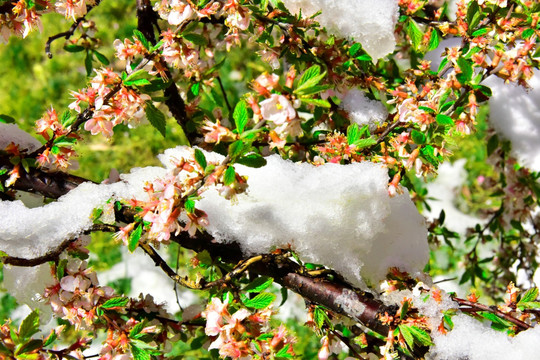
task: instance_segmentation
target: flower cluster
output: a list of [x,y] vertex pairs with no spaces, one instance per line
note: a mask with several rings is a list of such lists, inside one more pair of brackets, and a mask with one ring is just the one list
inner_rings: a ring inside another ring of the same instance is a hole
[[48,1],[34,1],[36,5],[30,6],[23,0],[19,0],[11,4],[3,3],[2,6],[4,13],[0,13],[0,43],[7,43],[11,35],[15,35],[24,38],[33,30],[37,27],[41,32],[42,28],[42,25],[40,17],[44,12],[49,11],[50,5]]
[[99,286],[96,273],[91,268],[87,268],[87,262],[76,258],[69,258],[65,264],[65,275],[61,277],[57,283],[45,289],[44,297],[50,304],[54,313],[60,317],[68,321],[77,328],[89,329],[93,329],[95,321],[97,317],[97,307],[114,296],[114,292],[112,288]]
[[285,349],[287,357],[294,356],[292,345],[295,341],[293,337],[287,335],[286,328],[282,326],[271,332],[269,322],[272,312],[269,308],[253,313],[242,307],[231,314],[230,304],[214,297],[208,305],[202,315],[206,320],[205,333],[213,339],[208,349],[219,349],[220,357],[229,357],[234,360],[239,359],[245,360],[255,358],[268,358]]
[[58,0],[55,2],[56,12],[57,12],[63,15],[67,18],[70,18],[74,20],[83,16],[87,13],[87,7],[96,5],[96,0]]
[[123,86],[121,77],[111,69],[107,69],[96,70],[97,75],[91,80],[91,86],[78,92],[71,93],[76,100],[69,105],[69,108],[74,110],[78,113],[82,112],[80,104],[85,102],[93,112],[92,118],[86,122],[84,128],[93,135],[100,133],[110,138],[113,134],[113,127],[121,123],[128,124],[137,123],[144,115],[145,102],[151,99],[148,95],[139,93],[131,87]]
[[43,151],[37,156],[37,162],[39,166],[44,166],[53,165],[59,168],[67,168],[69,165],[69,159],[76,154],[72,147],[78,138],[78,135],[69,131],[69,126],[73,118],[67,113],[63,114],[60,119],[55,109],[51,108],[40,119],[36,121],[36,132],[42,136],[46,141],[47,145]]

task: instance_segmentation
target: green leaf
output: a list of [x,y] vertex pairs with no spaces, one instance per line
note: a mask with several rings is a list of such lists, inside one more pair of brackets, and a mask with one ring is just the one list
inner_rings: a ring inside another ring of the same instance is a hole
[[101,306],[102,309],[124,308],[128,303],[129,302],[129,298],[125,297],[116,297],[108,300],[103,304]]
[[68,45],[64,45],[64,50],[65,50],[72,53],[84,51],[86,49],[82,46],[73,44],[66,44]]
[[135,230],[130,233],[128,244],[128,251],[133,252],[137,247],[142,234],[142,226],[140,223]]
[[59,280],[65,276],[65,268],[67,264],[68,260],[66,259],[61,259],[58,263],[56,270],[56,275]]
[[409,36],[411,40],[414,50],[418,50],[421,44],[423,36],[423,32],[422,31],[418,25],[413,19],[409,19],[409,22],[407,28],[407,33]]
[[148,72],[143,69],[140,69],[128,75],[124,80],[124,82],[135,81],[133,80],[144,79],[148,79],[149,76]]
[[33,351],[42,347],[43,345],[43,341],[39,339],[31,339],[21,345],[17,346],[17,348],[14,355],[16,355],[18,359],[23,359],[22,354],[29,353]]
[[164,138],[166,135],[166,119],[164,114],[158,109],[154,106],[150,100],[146,101],[145,113],[151,125],[159,131]]
[[409,309],[409,302],[407,301],[403,302],[403,303],[400,315],[400,319],[403,320],[407,315],[407,313]]
[[106,66],[110,64],[110,63],[106,56],[99,52],[95,50],[93,50],[94,52],[94,54],[98,60],[99,61],[104,65]]
[[488,28],[482,28],[480,29],[479,29],[473,32],[472,35],[474,37],[480,36],[486,34],[488,32]]
[[429,334],[424,330],[418,327],[413,325],[411,326],[405,325],[412,334],[414,338],[415,342],[423,346],[431,346],[432,344],[431,338]]
[[248,118],[247,105],[245,101],[241,100],[236,105],[233,113],[233,117],[238,133],[242,133],[244,130],[248,122]]
[[260,276],[250,283],[245,287],[244,287],[243,291],[250,292],[257,292],[257,293],[262,291],[269,287],[273,282],[273,278],[264,276]]
[[281,287],[280,294],[281,292],[282,299],[281,303],[279,305],[280,308],[287,300],[288,298],[288,291],[286,287]]
[[253,298],[248,300],[244,301],[244,305],[251,308],[258,309],[262,309],[267,307],[272,304],[276,297],[276,295],[271,293],[267,293],[265,292],[259,294]]
[[191,42],[196,45],[202,46],[206,45],[207,42],[205,37],[199,34],[193,33],[188,33],[190,34],[185,34],[184,33],[183,38]]
[[304,73],[300,79],[298,83],[297,87],[294,91],[294,93],[305,94],[310,89],[314,87],[326,76],[326,72],[320,73],[321,69],[319,65],[314,65],[307,69]]
[[[461,71],[461,73],[457,75],[458,80],[462,83],[468,82],[472,79],[473,73],[473,69],[472,62],[469,60],[462,57],[457,58],[457,63]],[[461,76],[463,79],[459,80]]]
[[229,155],[233,161],[235,160],[244,153],[245,149],[245,145],[243,141],[239,140],[236,141],[229,145],[228,152]]
[[4,114],[0,114],[0,122],[3,123],[14,123],[17,121],[14,118],[8,115]]
[[152,83],[147,79],[146,79],[142,78],[144,79],[139,79],[124,81],[124,85],[127,86],[141,86],[152,85]]
[[535,30],[531,28],[528,28],[523,31],[522,36],[523,39],[527,39],[531,37],[535,32]]
[[89,76],[92,74],[93,66],[92,62],[93,60],[93,52],[89,51],[87,51],[85,59],[85,67],[87,76]]
[[362,61],[371,62],[372,60],[371,56],[368,54],[364,54],[355,58],[359,61]]
[[435,29],[433,29],[430,37],[427,49],[427,51],[431,51],[436,49],[439,45],[440,41],[440,36],[437,30]]
[[411,134],[412,138],[415,143],[420,145],[425,144],[426,140],[426,135],[423,133],[416,130],[412,130]]
[[358,126],[358,124],[354,123],[350,125],[349,125],[347,129],[347,140],[349,145],[351,145],[359,140],[360,136],[360,130]]
[[435,110],[429,107],[425,106],[419,106],[418,109],[422,110],[428,113],[433,114],[436,112]]
[[266,159],[259,154],[257,153],[252,153],[241,157],[235,161],[238,163],[246,166],[255,168],[259,168],[266,165],[267,162]]
[[50,333],[48,337],[45,340],[43,344],[43,347],[46,347],[50,345],[57,339],[57,335],[53,328]]
[[369,147],[376,144],[378,142],[373,138],[368,138],[364,139],[361,139],[354,142],[354,144],[358,150],[367,147]]
[[497,329],[495,330],[503,331],[513,326],[514,326],[514,324],[506,320],[501,318],[494,314],[490,312],[479,312],[478,314],[492,322],[492,328]]
[[236,178],[236,173],[234,167],[230,166],[226,169],[223,181],[226,186],[230,185],[230,184],[234,183],[234,182]]
[[316,94],[331,88],[331,86],[329,85],[318,85],[310,87],[299,90],[298,89],[293,92],[298,93],[296,94],[304,96]]
[[349,49],[349,55],[352,57],[354,57],[362,47],[360,43],[354,43]]
[[331,106],[330,102],[328,100],[320,99],[301,98],[300,97],[301,102],[309,104],[311,104],[325,108],[330,108]]
[[414,348],[414,337],[410,330],[409,331],[409,326],[405,325],[401,324],[403,325],[399,325],[398,328],[401,334],[405,340],[407,344],[411,350]]
[[195,154],[194,152],[195,159],[199,165],[200,165],[204,172],[207,166],[207,161],[203,152],[199,149],[195,149]]
[[322,328],[325,323],[332,329],[333,325],[328,316],[324,308],[318,306],[314,309],[313,313],[314,321],[318,328]]
[[132,341],[131,344],[131,350],[133,357],[134,360],[151,360],[151,356],[149,352],[147,350],[134,345]]
[[444,125],[442,126],[449,125],[453,125],[454,123],[454,122],[450,116],[442,114],[437,114],[436,117],[436,122],[440,125]]
[[523,295],[518,304],[522,302],[529,302],[534,301],[537,299],[539,291],[538,288],[534,287],[530,289]]
[[497,135],[494,135],[490,137],[487,143],[487,154],[488,156],[492,154],[497,148],[499,144],[499,140]]
[[139,29],[134,29],[133,34],[134,37],[141,42],[144,47],[148,50],[150,50],[150,47],[151,45],[146,38],[143,33],[138,30]]
[[195,201],[191,199],[188,198],[185,202],[184,205],[184,207],[188,213],[193,213],[195,210]]
[[36,309],[29,314],[21,323],[18,331],[20,339],[25,340],[29,338],[33,335],[39,331],[39,311]]
[[288,351],[290,347],[290,344],[286,344],[286,346],[285,346],[276,353],[276,358],[279,358],[292,359],[293,357]]
[[76,143],[77,139],[75,138],[68,137],[64,135],[54,139],[53,144],[59,147],[69,147]]
[[140,333],[144,327],[144,322],[139,322],[132,328],[129,334],[129,337],[132,338]]

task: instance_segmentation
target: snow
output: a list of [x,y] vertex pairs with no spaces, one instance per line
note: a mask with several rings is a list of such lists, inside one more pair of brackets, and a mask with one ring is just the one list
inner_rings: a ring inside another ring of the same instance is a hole
[[465,213],[458,209],[456,201],[462,186],[466,179],[466,171],[464,167],[467,159],[459,159],[452,163],[448,162],[443,163],[439,168],[437,178],[433,181],[427,184],[429,200],[427,201],[431,209],[430,211],[424,210],[423,215],[432,220],[439,218],[441,210],[444,210],[446,216],[444,225],[449,229],[464,235],[469,227],[473,227],[477,224],[485,223],[485,220],[475,217],[470,214]]
[[520,333],[513,338],[506,335],[506,333],[493,330],[488,324],[483,323],[464,314],[459,314],[452,318],[455,327],[446,335],[438,334],[433,337],[433,341],[435,345],[428,354],[427,359],[434,360],[451,360],[458,359],[483,360],[487,359],[494,360],[521,359],[537,359],[540,352],[540,328],[539,326]]
[[[209,225],[206,230],[220,242],[238,242],[246,254],[266,253],[275,248],[293,248],[304,261],[323,264],[337,271],[353,284],[364,288],[368,285],[376,284],[384,278],[389,267],[395,266],[411,273],[420,272],[428,260],[427,234],[424,221],[410,199],[408,193],[391,198],[387,191],[388,177],[386,167],[368,162],[347,165],[329,164],[317,167],[306,163],[293,163],[274,155],[267,158],[267,165],[258,169],[235,165],[238,173],[248,177],[248,193],[239,195],[234,203],[221,197],[216,189],[208,189],[196,206],[208,214]],[[164,164],[169,164],[171,158],[186,157],[187,147],[166,150],[161,159]],[[219,162],[223,157],[209,154],[206,160]]]
[[29,134],[20,129],[16,124],[8,124],[0,122],[0,150],[3,150],[12,142],[20,145],[20,149],[26,149],[31,152],[37,149],[41,146],[40,142]]
[[65,240],[76,237],[92,226],[92,214],[94,209],[104,205],[111,198],[121,199],[144,198],[143,186],[145,181],[151,181],[160,175],[165,175],[165,169],[154,167],[154,168],[134,169],[131,174],[123,175],[124,181],[108,185],[102,184],[84,183],[60,198],[56,201],[40,207],[29,208],[20,201],[0,201],[0,250],[14,257],[32,258],[40,256],[55,248]]
[[519,163],[526,166],[534,171],[540,171],[540,143],[538,140],[540,136],[540,71],[535,70],[535,74],[529,83],[532,89],[528,90],[513,84],[504,84],[502,79],[491,77],[483,83],[491,88],[493,92],[493,97],[489,100],[490,110],[490,115],[489,120],[494,129],[504,138],[510,140],[512,144],[512,154],[518,159]]
[[322,10],[321,14],[316,17],[317,21],[331,33],[339,36],[351,38],[360,43],[373,59],[377,60],[393,52],[396,44],[394,36],[394,30],[398,17],[398,0],[365,0],[359,1],[337,0],[282,0],[286,7],[293,13],[297,14],[301,11],[303,16],[309,17]]
[[376,100],[372,100],[367,97],[363,91],[356,89],[352,89],[347,92],[339,106],[349,113],[351,121],[357,124],[361,127],[364,125],[369,125],[370,130],[376,129],[377,125],[385,122],[389,113],[382,103]]

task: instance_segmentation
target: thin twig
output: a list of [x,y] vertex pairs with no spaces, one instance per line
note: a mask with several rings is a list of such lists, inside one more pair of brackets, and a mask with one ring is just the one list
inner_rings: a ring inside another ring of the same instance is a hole
[[220,76],[217,76],[216,78],[218,82],[222,93],[229,113],[229,118],[232,119],[232,109],[227,95],[224,87]]
[[488,306],[483,304],[472,302],[468,300],[459,298],[453,298],[453,300],[457,302],[461,306],[468,306],[468,308],[460,308],[461,311],[467,312],[471,312],[486,311],[494,314],[514,324],[523,330],[527,330],[532,326],[516,318],[497,309],[498,308]]

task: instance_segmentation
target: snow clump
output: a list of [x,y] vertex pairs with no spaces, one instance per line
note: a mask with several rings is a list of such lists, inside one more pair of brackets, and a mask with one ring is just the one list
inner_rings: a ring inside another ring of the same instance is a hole
[[[360,287],[376,284],[385,277],[389,267],[398,267],[413,274],[420,272],[428,260],[427,232],[424,221],[406,192],[393,198],[388,195],[388,174],[385,166],[368,162],[347,165],[327,164],[317,167],[307,163],[294,163],[273,155],[267,158],[267,166],[255,169],[236,164],[235,168],[240,175],[247,176],[249,187],[247,193],[238,195],[236,201],[231,202],[220,196],[216,189],[205,190],[196,206],[208,214],[209,225],[206,230],[220,242],[238,242],[246,254],[266,253],[275,248],[292,248],[306,261],[325,265],[337,271],[353,284]],[[190,147],[179,147],[167,150],[159,159],[167,166],[171,166],[173,159],[189,156]],[[216,162],[223,159],[221,155],[207,153],[207,160]]]
[[29,134],[22,130],[15,124],[9,124],[0,122],[0,150],[3,150],[12,142],[19,145],[20,150],[26,149],[29,153],[37,149],[41,146],[40,142]]
[[526,166],[534,171],[540,171],[540,143],[538,140],[540,136],[540,72],[536,70],[533,77],[529,82],[531,89],[527,90],[520,86],[513,84],[505,84],[503,80],[498,78],[490,78],[483,84],[488,86],[492,89],[493,95],[489,102],[490,110],[489,121],[496,131],[512,143],[512,153],[518,159],[519,163]]
[[286,7],[293,13],[297,14],[301,12],[303,16],[311,16],[318,12],[323,11],[315,19],[331,33],[339,36],[351,38],[360,43],[375,61],[393,52],[396,44],[394,34],[394,30],[398,17],[398,0],[366,0],[358,1],[336,0],[282,0]]
[[356,89],[350,89],[343,98],[339,106],[349,113],[350,119],[352,122],[357,124],[361,127],[365,125],[369,125],[369,129],[372,130],[376,129],[377,125],[384,123],[386,120],[388,115],[388,111],[380,101],[369,99],[363,91]]
[[494,330],[486,323],[482,323],[464,314],[459,314],[452,318],[454,326],[452,331],[445,335],[441,334],[432,334],[432,338],[435,345],[431,349],[426,358],[430,360],[451,360],[458,359],[481,360],[489,359],[494,360],[521,359],[537,359],[540,352],[540,326],[524,331],[513,337],[509,337],[506,333]]

